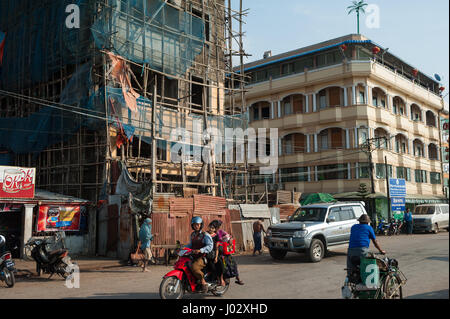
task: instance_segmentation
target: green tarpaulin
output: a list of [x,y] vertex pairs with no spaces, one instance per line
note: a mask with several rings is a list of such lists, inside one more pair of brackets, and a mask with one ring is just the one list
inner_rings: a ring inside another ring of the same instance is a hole
[[316,193],[312,194],[307,195],[307,197],[300,201],[301,206],[305,205],[318,203],[322,203],[335,202],[336,200],[333,196],[327,193]]

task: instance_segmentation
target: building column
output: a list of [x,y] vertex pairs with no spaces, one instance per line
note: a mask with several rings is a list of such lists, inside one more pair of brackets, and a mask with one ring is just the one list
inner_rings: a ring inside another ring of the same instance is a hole
[[370,101],[369,98],[369,87],[366,83],[365,88],[365,104],[370,104],[369,101]]
[[351,180],[351,174],[352,176],[351,171],[351,164],[349,163],[347,163],[348,173],[348,178],[346,179]]
[[281,173],[282,175],[281,169],[278,169],[278,183],[281,184],[282,182],[282,178]]
[[347,87],[344,87],[344,105],[345,107],[348,106],[348,94]]
[[424,158],[428,159],[428,148],[426,144],[424,142],[423,153]]
[[317,105],[316,94],[314,93],[312,94],[313,102],[313,112],[316,112],[317,110]]
[[356,105],[356,100],[357,102],[356,97],[356,86],[352,86],[352,105]]
[[278,138],[278,156],[282,156],[282,138]]
[[25,245],[32,236],[33,226],[33,210],[36,205],[34,204],[24,204],[25,212],[24,210],[23,229],[23,240],[21,249],[22,255],[23,257],[24,251],[24,247]]
[[282,114],[281,116],[281,101],[277,101],[278,113],[278,118],[281,118]]
[[306,136],[306,140],[307,144],[306,142],[307,146],[306,144],[307,149],[307,153],[310,153],[311,152],[310,145],[310,134],[307,134]]
[[306,94],[305,97],[305,113],[309,113],[309,99],[310,95],[308,94]]
[[359,179],[359,163],[357,163],[359,162],[355,163],[355,167],[356,173],[355,175],[356,179]]
[[318,167],[316,166],[314,166],[314,170],[315,180],[317,183],[318,179]]
[[386,110],[390,111],[392,109],[391,106],[391,96],[388,94],[386,94]]
[[350,149],[350,144],[349,133],[349,129],[345,129],[346,146],[346,149]]
[[311,182],[311,167],[309,166],[307,167],[308,173],[308,182]]
[[314,135],[314,152],[318,152],[318,135],[316,132]]
[[356,126],[354,129],[354,142],[355,148],[358,148],[359,144],[358,137],[358,129]]
[[277,102],[272,102],[271,105],[271,119],[274,119],[275,117],[275,103]]
[[407,142],[408,146],[409,150],[408,151],[410,152],[407,152],[411,155],[414,155],[413,141],[410,139],[409,138]]

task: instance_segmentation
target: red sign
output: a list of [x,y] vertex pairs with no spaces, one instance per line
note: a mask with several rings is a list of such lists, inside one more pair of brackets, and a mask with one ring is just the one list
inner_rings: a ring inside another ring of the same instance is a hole
[[37,227],[37,231],[57,231],[61,230],[66,231],[80,231],[80,223],[81,211],[80,206],[72,206],[44,205],[39,207],[38,223]]
[[35,182],[36,168],[27,168],[4,166],[0,166],[0,198],[34,198],[35,186]]

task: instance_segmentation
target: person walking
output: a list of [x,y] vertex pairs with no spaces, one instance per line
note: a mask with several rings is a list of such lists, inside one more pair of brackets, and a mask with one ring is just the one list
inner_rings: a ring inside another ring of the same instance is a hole
[[142,268],[143,268],[142,272],[148,272],[147,267],[149,261],[153,259],[151,248],[151,241],[153,240],[153,236],[151,232],[152,228],[152,221],[150,218],[146,218],[140,229],[139,234],[139,239],[141,244],[140,248],[144,253],[144,258]]
[[263,218],[259,218],[258,220],[253,223],[253,231],[254,247],[253,256],[255,256],[257,251],[258,251],[260,256],[262,253],[262,232],[266,233],[263,223],[264,219]]
[[413,231],[413,219],[412,214],[409,209],[410,208],[407,208],[404,214],[403,219],[406,224],[406,230],[408,235],[411,235]]

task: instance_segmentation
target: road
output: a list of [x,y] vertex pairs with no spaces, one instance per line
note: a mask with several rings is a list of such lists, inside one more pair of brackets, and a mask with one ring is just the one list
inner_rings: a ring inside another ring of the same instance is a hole
[[[241,277],[245,283],[244,287],[233,283],[224,299],[328,299],[341,298],[340,289],[345,276],[346,248],[341,247],[331,252],[330,256],[315,264],[309,263],[303,254],[289,253],[283,261],[273,261],[267,252],[260,256],[237,256]],[[61,299],[84,298],[110,298],[155,299],[159,298],[159,286],[162,276],[173,268],[164,266],[152,266],[150,273],[141,273],[137,267],[117,267],[108,269],[81,271],[80,288],[67,288],[61,278],[41,278],[33,276],[29,278],[18,278],[15,288],[9,289],[0,281],[0,298],[26,298]],[[420,299],[435,298],[449,298],[449,232],[442,232],[438,234],[415,234],[410,236],[404,235],[392,237],[379,237],[379,242],[388,255],[397,259],[400,267],[408,279],[404,291],[404,297]],[[214,296],[188,295],[184,298],[199,299],[214,299]]]

